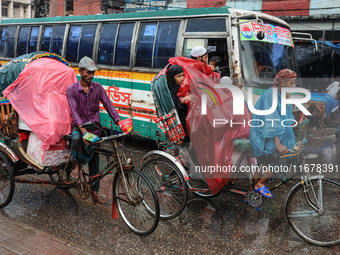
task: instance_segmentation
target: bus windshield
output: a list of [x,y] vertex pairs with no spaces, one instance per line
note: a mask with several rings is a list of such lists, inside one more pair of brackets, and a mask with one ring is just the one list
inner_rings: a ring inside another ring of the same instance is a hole
[[273,86],[273,80],[276,74],[282,69],[288,68],[294,71],[299,75],[297,62],[295,56],[293,43],[290,31],[285,28],[267,24],[264,24],[263,29],[265,33],[265,38],[262,40],[257,39],[256,33],[261,30],[261,26],[253,22],[248,22],[240,24],[240,52],[241,56],[243,77],[247,86],[266,88]]

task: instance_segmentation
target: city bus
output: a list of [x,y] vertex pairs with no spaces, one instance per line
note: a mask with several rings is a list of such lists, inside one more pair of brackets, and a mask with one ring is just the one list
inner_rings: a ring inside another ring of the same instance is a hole
[[[253,94],[256,99],[268,88],[272,86],[273,78],[280,69],[289,68],[299,73],[298,67],[294,51],[294,45],[289,25],[283,20],[263,13],[234,9],[227,7],[219,8],[204,8],[96,15],[41,18],[31,19],[15,19],[1,20],[0,63],[4,64],[17,56],[37,51],[44,51],[59,54],[67,60],[77,73],[77,65],[80,59],[85,56],[92,58],[100,69],[96,74],[94,80],[101,83],[122,118],[132,118],[134,126],[134,135],[160,140],[164,140],[164,135],[153,120],[157,117],[150,84],[154,76],[167,65],[169,57],[182,56],[190,57],[191,49],[197,45],[205,46],[209,51],[209,57],[218,56],[222,58],[221,71],[222,76],[230,76],[233,80],[235,85],[246,91],[248,87],[253,87]],[[296,116],[299,130],[305,133],[308,120],[299,111]],[[104,108],[101,113],[102,126],[110,127],[114,126]]]

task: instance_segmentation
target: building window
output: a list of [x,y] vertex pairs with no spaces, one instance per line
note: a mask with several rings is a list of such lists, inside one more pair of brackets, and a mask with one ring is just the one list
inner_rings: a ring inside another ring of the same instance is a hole
[[13,4],[13,14],[14,18],[22,18],[20,15],[20,5],[18,4]]
[[73,2],[75,1],[71,0],[65,0],[65,16],[72,16],[73,14],[74,8],[74,4]]
[[35,17],[47,17],[49,14],[49,1],[47,0],[33,0],[34,9],[35,15]]
[[2,6],[2,17],[8,17],[8,7],[6,6]]

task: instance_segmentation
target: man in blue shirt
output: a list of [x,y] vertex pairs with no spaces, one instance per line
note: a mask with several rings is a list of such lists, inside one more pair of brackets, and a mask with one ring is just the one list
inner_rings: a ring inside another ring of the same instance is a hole
[[[286,111],[286,115],[281,115],[281,88],[286,87],[294,87],[295,85],[296,73],[288,69],[283,69],[275,76],[274,84],[277,88],[277,107],[275,111],[268,115],[253,115],[252,124],[249,137],[252,147],[254,155],[257,159],[257,166],[268,166],[276,161],[273,152],[278,151],[280,155],[284,155],[288,153],[288,149],[292,149],[296,142],[292,127],[295,119],[292,113],[292,109],[291,105],[288,105]],[[262,176],[260,172],[256,173],[254,177],[254,191],[259,193],[265,197],[272,198],[273,196],[269,190],[265,185],[266,181],[272,176],[272,172],[267,171]],[[273,88],[269,88],[261,97],[257,102],[254,109],[262,110],[266,110],[271,108],[273,100]]]

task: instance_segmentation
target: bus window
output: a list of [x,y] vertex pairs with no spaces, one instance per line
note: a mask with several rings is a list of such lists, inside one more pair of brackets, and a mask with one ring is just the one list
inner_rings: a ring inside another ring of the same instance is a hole
[[157,68],[161,68],[165,67],[168,63],[168,59],[175,56],[175,53],[177,37],[179,26],[180,21],[174,21],[170,22],[160,22],[159,24],[156,41],[155,46],[153,67]]
[[100,35],[99,45],[98,50],[98,54],[97,63],[100,64],[112,65],[113,63],[114,48],[115,44],[116,37],[118,24],[112,23],[114,24],[103,24],[102,27]]
[[91,58],[93,58],[93,51],[94,41],[97,25],[95,24],[91,24],[87,25],[83,25],[79,46],[78,61],[76,62],[79,62],[82,57],[87,56]]
[[201,46],[206,47],[209,53],[208,56],[210,61],[212,57],[218,57],[220,60],[218,64],[218,71],[221,75],[221,77],[226,76],[230,76],[229,61],[228,57],[227,42],[226,38],[198,38],[192,39],[194,38],[187,38],[189,39],[185,39],[184,48],[184,54],[182,54],[186,57],[191,58],[191,51],[193,47],[197,46]]
[[53,31],[53,33],[51,43],[51,47],[50,52],[55,53],[59,55],[62,55],[62,48],[64,35],[65,29],[65,25],[55,25]]
[[69,32],[67,44],[66,53],[66,57],[67,61],[72,62],[77,62],[78,50],[79,40],[82,27],[81,25],[72,25]]
[[25,27],[20,27],[19,36],[17,44],[17,50],[16,55],[19,56],[25,54],[26,54],[27,48],[27,44],[29,32],[30,27],[28,26],[23,26]]
[[44,26],[43,39],[42,37],[41,46],[41,51],[45,51],[49,52],[50,50],[50,44],[52,35],[53,27],[51,26]]
[[31,27],[30,38],[29,37],[28,53],[35,52],[37,47],[37,43],[39,30],[39,27]]
[[122,65],[129,66],[130,55],[131,45],[132,36],[135,23],[124,23],[120,25],[117,42],[116,48],[115,61],[115,65]]
[[196,46],[201,46],[205,47],[205,39],[201,38],[203,39],[186,39],[185,42],[183,55],[186,57],[191,58],[191,50]]
[[0,48],[0,55],[1,57],[5,57],[6,46],[6,42],[7,32],[8,28],[6,27],[1,27],[1,33]]
[[157,23],[155,22],[153,23],[143,23],[141,27],[141,31],[139,37],[137,49],[136,60],[136,66],[147,67],[151,67],[153,51],[154,41],[157,29]]
[[219,63],[217,64],[218,68],[216,69],[220,71],[221,77],[226,76],[230,77],[229,61],[227,47],[227,42],[225,38],[209,38],[208,40],[208,44],[207,48],[209,52],[209,61],[214,57],[219,57],[220,59]]
[[190,19],[189,18],[187,27],[186,32],[225,32],[226,30],[226,20],[223,18],[219,18],[221,19]]

